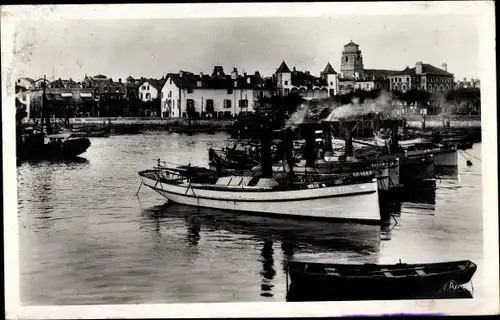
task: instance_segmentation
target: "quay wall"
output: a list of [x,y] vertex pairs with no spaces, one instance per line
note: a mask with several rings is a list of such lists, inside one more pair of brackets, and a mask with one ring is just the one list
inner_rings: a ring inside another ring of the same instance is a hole
[[[451,115],[449,116],[425,116],[425,128],[443,128],[447,127],[447,121],[449,121],[449,128],[470,128],[472,129],[481,128],[481,116],[475,116]],[[415,115],[417,116],[404,116],[407,121],[408,127],[413,128],[422,128],[422,124],[423,120],[422,116]]]
[[[187,119],[183,118],[173,118],[167,119],[150,117],[152,118],[120,117],[88,117],[86,118],[70,118],[69,121],[71,125],[101,125],[109,120],[114,125],[141,125],[148,127],[160,128],[178,124],[187,123]],[[433,128],[437,129],[446,127],[449,120],[449,128],[469,128],[474,129],[481,128],[481,116],[473,116],[453,115],[451,116],[426,116],[425,121],[425,127],[429,129]],[[222,129],[231,127],[234,123],[236,119],[206,119],[202,120],[193,120],[192,123],[202,126],[209,126],[218,127]],[[410,115],[404,117],[407,121],[408,127],[413,128],[422,128],[422,116],[416,115]],[[33,119],[28,122],[32,122]]]

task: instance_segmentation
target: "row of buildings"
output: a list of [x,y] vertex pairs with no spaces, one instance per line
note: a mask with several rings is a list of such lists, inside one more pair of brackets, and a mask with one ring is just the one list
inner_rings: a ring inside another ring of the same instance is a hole
[[[354,90],[374,90],[399,91],[403,92],[414,89],[432,92],[446,92],[462,84],[455,83],[453,74],[448,71],[445,63],[440,68],[418,61],[414,67],[400,70],[365,69],[361,50],[358,45],[351,41],[343,48],[339,74],[329,62],[318,77],[307,71],[298,71],[294,66],[291,70],[284,60],[271,77],[262,77],[257,70],[253,74],[239,73],[237,68],[226,74],[222,66],[214,66],[211,74],[195,73],[184,71],[169,73],[160,79],[134,78],[130,76],[123,82],[121,78],[116,81],[101,74],[91,77],[85,76],[81,82],[59,79],[52,81],[41,79],[36,80],[27,78],[19,79],[16,86],[19,100],[26,105],[39,100],[44,80],[48,100],[82,106],[87,104],[112,103],[119,100],[150,102],[160,105],[156,110],[150,110],[146,116],[168,117],[186,117],[189,109],[206,116],[233,116],[241,113],[254,111],[259,102],[259,98],[297,93],[306,99],[318,99],[350,92]],[[479,85],[478,80],[473,86]]]

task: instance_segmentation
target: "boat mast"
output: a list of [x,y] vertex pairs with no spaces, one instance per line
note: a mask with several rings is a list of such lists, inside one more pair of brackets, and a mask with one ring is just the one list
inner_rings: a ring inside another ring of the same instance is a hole
[[40,112],[41,126],[41,133],[43,134],[44,113],[45,99],[46,76],[45,74],[43,79],[42,86],[42,95]]

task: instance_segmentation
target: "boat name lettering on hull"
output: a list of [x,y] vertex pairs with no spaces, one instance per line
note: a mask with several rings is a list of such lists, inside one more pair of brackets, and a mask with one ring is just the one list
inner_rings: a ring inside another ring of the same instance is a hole
[[395,161],[390,161],[388,162],[381,162],[373,163],[370,165],[372,169],[373,168],[390,167],[395,166]]

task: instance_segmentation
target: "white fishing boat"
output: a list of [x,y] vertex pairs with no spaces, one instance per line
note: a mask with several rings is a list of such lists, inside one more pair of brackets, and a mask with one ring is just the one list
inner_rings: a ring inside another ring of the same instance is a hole
[[377,180],[372,177],[361,177],[356,180],[352,176],[349,180],[339,179],[330,179],[323,177],[307,181],[302,179],[286,182],[269,177],[235,175],[218,177],[212,173],[192,175],[187,170],[176,168],[157,167],[153,169],[139,172],[143,183],[172,202],[193,206],[211,208],[295,217],[323,218],[328,219],[350,221],[368,224],[380,224],[380,216]]
[[[434,165],[438,167],[456,167],[458,164],[458,152],[456,146],[446,146],[433,144],[431,139],[427,138],[418,138],[414,139],[398,141],[398,145],[404,150],[406,156],[423,156],[432,154],[434,157]],[[373,140],[377,146],[389,146],[391,137],[374,131],[374,138]]]
[[456,146],[452,146],[448,147],[436,146],[438,147],[433,147],[418,149],[411,149],[409,148],[406,152],[408,156],[418,156],[422,155],[433,154],[434,158],[434,165],[438,167],[458,167],[458,151]]

